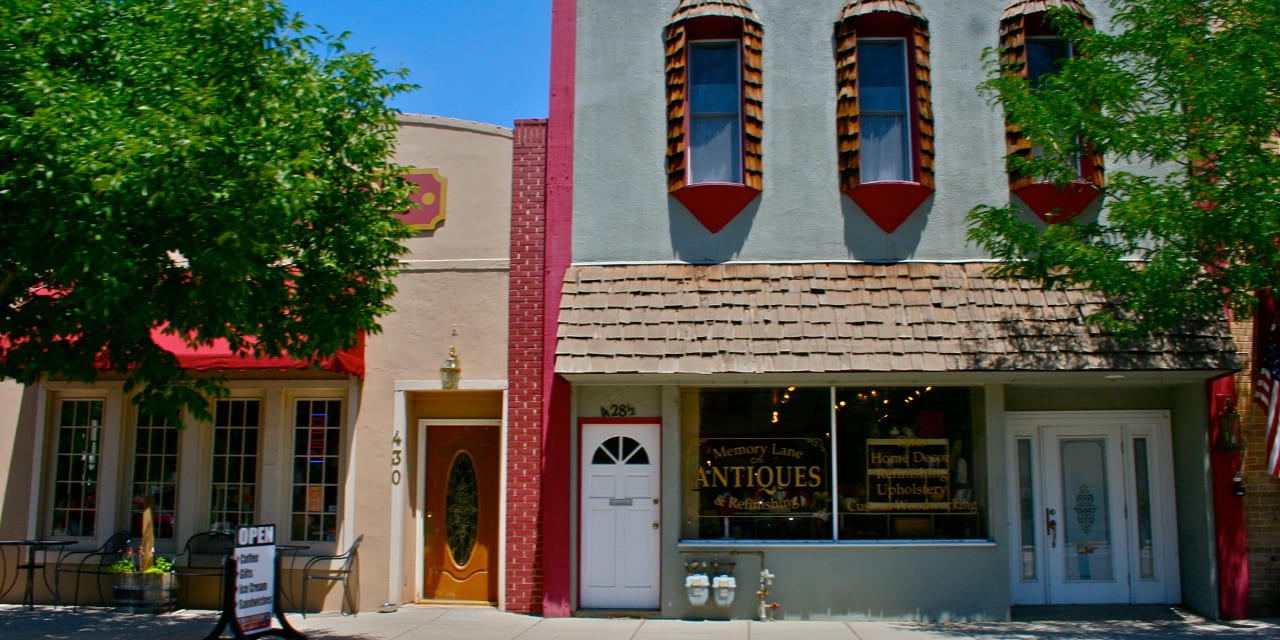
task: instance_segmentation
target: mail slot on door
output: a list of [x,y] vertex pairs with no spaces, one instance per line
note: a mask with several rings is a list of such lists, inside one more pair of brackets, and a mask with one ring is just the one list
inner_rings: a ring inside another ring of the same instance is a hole
[[629,498],[611,498],[609,501],[609,506],[633,506],[633,499]]

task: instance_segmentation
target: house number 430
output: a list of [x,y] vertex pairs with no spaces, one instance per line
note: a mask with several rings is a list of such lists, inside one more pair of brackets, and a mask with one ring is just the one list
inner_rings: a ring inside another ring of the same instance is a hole
[[402,447],[403,441],[398,430],[395,431],[392,439],[391,462],[392,471],[391,472],[391,482],[394,486],[400,484],[402,477],[402,473],[400,469],[402,462]]

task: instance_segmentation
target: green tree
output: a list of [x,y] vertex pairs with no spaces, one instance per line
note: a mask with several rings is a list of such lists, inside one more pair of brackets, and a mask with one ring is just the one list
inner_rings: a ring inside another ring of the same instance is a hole
[[375,332],[394,292],[392,277],[408,228],[392,215],[408,208],[409,185],[397,177],[404,170],[390,162],[397,121],[386,100],[411,86],[401,83],[404,73],[381,70],[369,54],[346,51],[342,39],[305,24],[276,0],[7,0],[0,4],[0,377],[30,383],[42,375],[92,382],[103,369],[124,374],[145,409],[176,419],[183,407],[207,416],[207,396],[225,393],[222,378],[190,375],[149,337],[152,328],[165,328],[195,347],[221,338],[256,353],[309,358],[351,347],[359,330]]
[[1031,85],[1014,64],[1001,64],[996,50],[986,52],[989,78],[980,86],[1043,154],[1033,159],[1009,159],[1011,170],[1064,182],[1076,178],[1075,157],[1090,147],[1140,170],[1108,172],[1104,192],[1105,212],[1095,221],[1047,225],[1029,221],[1012,206],[980,206],[971,211],[969,238],[1004,262],[995,269],[1000,276],[1040,280],[1050,287],[1081,285],[1115,300],[1115,307],[1093,320],[1116,332],[1138,335],[1170,328],[1188,318],[1217,317],[1225,307],[1248,315],[1256,292],[1272,286],[1280,276],[1280,161],[1275,143],[1280,110],[1280,0],[1110,0],[1115,12],[1107,31],[1089,31],[1064,8],[1050,11],[1054,26],[1074,44],[1077,55],[1064,63],[1059,71]]

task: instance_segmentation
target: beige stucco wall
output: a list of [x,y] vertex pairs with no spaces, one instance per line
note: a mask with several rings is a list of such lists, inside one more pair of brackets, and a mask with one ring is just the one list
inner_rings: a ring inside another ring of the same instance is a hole
[[[500,394],[506,379],[507,307],[512,137],[511,130],[497,126],[429,116],[404,115],[395,161],[418,169],[434,168],[446,181],[446,222],[434,231],[416,235],[406,242],[409,249],[396,282],[395,313],[382,321],[383,333],[368,338],[365,377],[350,464],[356,502],[349,508],[351,532],[365,535],[360,558],[360,601],[363,610],[388,602],[408,602],[415,596],[415,565],[420,563],[420,550],[416,548],[416,511],[417,420],[430,417],[439,403],[423,402],[425,396],[439,391],[439,368],[454,345],[463,367],[461,389],[482,387],[493,391],[472,406],[453,407],[448,417],[491,417],[494,394]],[[394,491],[391,482],[393,438],[397,430],[402,438],[401,484]],[[391,527],[396,509],[404,516],[398,541],[393,537]],[[401,571],[398,587],[391,586],[395,566]]]
[[[360,610],[369,611],[388,601],[405,602],[414,597],[415,566],[422,562],[414,535],[418,496],[414,491],[418,419],[431,417],[500,418],[506,378],[507,296],[512,130],[491,125],[427,116],[403,115],[395,161],[414,168],[435,169],[447,182],[445,224],[408,239],[392,315],[381,320],[383,331],[366,339],[366,379],[285,372],[229,373],[235,392],[264,398],[263,446],[259,464],[261,492],[257,516],[288,530],[289,400],[303,394],[344,399],[348,430],[344,442],[340,531],[336,543],[316,544],[294,563],[300,568],[307,553],[331,553],[363,534],[356,583]],[[39,471],[41,432],[38,410],[40,391],[0,380],[0,539],[44,534],[30,504],[33,479],[47,481],[49,462]],[[49,399],[68,394],[103,398],[108,411],[101,473],[103,509],[99,528],[104,532],[128,526],[127,503],[129,455],[125,448],[132,418],[131,407],[118,382],[93,385],[58,383],[45,386]],[[183,434],[177,510],[183,523],[179,539],[159,545],[166,554],[207,520],[201,500],[208,497],[208,428],[200,425]],[[438,371],[453,344],[462,362],[462,389],[484,390],[441,397]],[[342,591],[313,584],[308,604],[336,612]],[[392,437],[401,434],[401,485],[391,485]],[[391,548],[393,513],[404,516],[397,548]],[[391,576],[401,576],[399,588],[390,588]]]
[[0,469],[5,470],[0,475],[0,539],[26,538],[28,533],[26,514],[30,500],[31,478],[30,455],[18,455],[27,450],[32,428],[31,419],[32,403],[25,400],[33,396],[23,387],[10,380],[0,381]]

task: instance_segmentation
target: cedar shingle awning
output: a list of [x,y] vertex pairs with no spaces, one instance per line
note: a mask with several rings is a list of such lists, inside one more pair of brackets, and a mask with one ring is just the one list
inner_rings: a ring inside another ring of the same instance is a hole
[[914,0],[848,0],[841,12],[840,20],[845,20],[863,15],[880,12],[891,12],[904,14],[925,21],[925,16]]
[[738,18],[759,23],[759,19],[746,0],[682,0],[673,14],[668,24],[672,24],[677,22],[694,18],[713,16]]
[[1005,21],[1020,16],[1045,12],[1054,7],[1062,6],[1086,18],[1092,19],[1093,15],[1086,9],[1082,2],[1075,0],[1011,0],[1002,13],[1000,20]]
[[1030,282],[998,280],[985,274],[985,264],[900,263],[896,264],[774,264],[575,266],[567,272],[561,305],[555,370],[560,374],[647,374],[888,373],[1148,371],[1225,372],[1239,368],[1226,322],[1190,322],[1181,330],[1135,343],[1118,343],[1083,321],[1103,305],[1099,297],[1083,290],[1049,291]]

